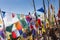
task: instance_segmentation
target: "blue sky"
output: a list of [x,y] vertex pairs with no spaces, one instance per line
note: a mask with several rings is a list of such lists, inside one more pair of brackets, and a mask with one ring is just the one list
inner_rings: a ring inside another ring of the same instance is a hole
[[[18,14],[25,13],[23,14],[28,14],[28,12],[32,12],[31,13],[34,11],[33,6],[32,0],[0,0],[0,9],[7,12],[13,12]],[[56,15],[58,11],[58,0],[50,0],[50,5],[52,2],[53,6],[54,4],[55,10]],[[42,7],[43,7],[43,5],[42,0],[35,0],[36,9],[38,9]],[[46,7],[46,11],[48,7],[46,6],[48,5],[47,0],[45,0]],[[39,13],[39,12],[38,11],[38,13]]]

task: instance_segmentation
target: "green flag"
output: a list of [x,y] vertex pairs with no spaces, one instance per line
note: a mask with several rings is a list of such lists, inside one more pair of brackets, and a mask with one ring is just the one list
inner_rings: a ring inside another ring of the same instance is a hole
[[25,19],[22,19],[20,20],[23,27],[24,28],[28,29],[26,28],[28,28],[28,24],[26,23]]
[[12,30],[13,24],[11,25],[6,27],[6,30],[7,32],[11,32]]
[[27,30],[28,26],[28,25],[25,19],[25,15],[21,16],[20,14],[17,14],[17,16],[21,23],[24,29],[25,27]]
[[20,20],[20,14],[17,14],[18,19]]

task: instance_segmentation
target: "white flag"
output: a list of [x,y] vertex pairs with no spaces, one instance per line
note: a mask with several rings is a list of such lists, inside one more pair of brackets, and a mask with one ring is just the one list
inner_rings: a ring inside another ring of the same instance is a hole
[[15,30],[15,32],[18,38],[20,35],[20,34],[18,30]]
[[12,17],[12,13],[5,13],[4,22],[6,27],[7,26],[8,26],[17,22],[18,21],[19,21],[16,15],[16,13],[14,17]]

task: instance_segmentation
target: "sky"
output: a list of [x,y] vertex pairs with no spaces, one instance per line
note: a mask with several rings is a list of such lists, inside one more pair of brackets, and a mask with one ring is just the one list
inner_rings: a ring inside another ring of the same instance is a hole
[[[3,11],[8,12],[12,12],[18,14],[25,13],[23,14],[28,14],[30,11],[32,13],[34,10],[32,0],[0,0],[0,9]],[[54,4],[53,5],[55,8],[55,14],[59,13],[58,12],[59,5],[58,4],[58,0],[50,0],[50,4]],[[34,0],[35,2],[36,10],[41,8],[42,6],[43,8],[43,1],[41,0]],[[47,11],[48,7],[47,8],[48,4],[47,0],[45,0],[46,9]],[[37,13],[41,13],[39,12],[37,11]]]

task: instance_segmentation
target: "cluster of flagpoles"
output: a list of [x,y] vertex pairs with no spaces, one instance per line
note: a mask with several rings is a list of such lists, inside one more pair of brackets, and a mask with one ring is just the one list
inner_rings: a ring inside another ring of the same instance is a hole
[[[52,22],[51,19],[52,19],[49,6],[50,5],[49,2],[51,0],[47,0],[48,2],[48,16],[49,28]],[[47,19],[46,15],[46,11],[45,4],[44,0],[43,0],[43,4],[44,10],[44,21],[46,24],[46,17]],[[54,9],[52,9],[52,14],[55,19],[56,26],[58,27],[58,25],[56,21],[56,18]],[[33,1],[34,11],[36,12],[35,4],[34,0]],[[60,0],[59,1],[59,11],[60,9]],[[45,24],[45,26],[46,26],[46,25]]]
[[[44,10],[44,15],[45,21],[44,19],[45,23],[45,28],[46,26],[46,17],[47,19],[46,13],[45,2],[44,0],[43,0],[43,4]],[[50,15],[51,17],[50,13],[49,2],[51,0],[47,0],[48,2],[48,19],[50,24],[51,24],[50,21],[51,23]],[[4,21],[2,15],[2,12],[0,8],[1,17],[2,17],[3,25],[4,33],[6,34]],[[34,9],[34,13],[36,14],[36,8],[34,0],[32,0]],[[60,8],[60,0],[59,1],[59,10]],[[37,15],[36,18],[37,20]]]
[[[43,7],[44,7],[44,25],[46,29],[46,19],[47,17],[46,17],[46,8],[45,8],[45,3],[44,0],[43,0]],[[35,8],[35,3],[34,0],[33,1],[34,10],[36,14],[36,8]],[[46,36],[44,35],[44,40],[46,40],[46,38],[45,38]],[[37,17],[37,16],[36,16]],[[37,18],[36,19],[37,19]]]

